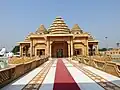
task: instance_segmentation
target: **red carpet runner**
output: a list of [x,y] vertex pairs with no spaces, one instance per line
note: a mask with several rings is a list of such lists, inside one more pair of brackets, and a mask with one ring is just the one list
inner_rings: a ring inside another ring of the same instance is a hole
[[54,85],[53,90],[80,90],[80,89],[77,84],[74,80],[70,73],[69,72],[61,59],[59,59],[57,63],[56,71]]

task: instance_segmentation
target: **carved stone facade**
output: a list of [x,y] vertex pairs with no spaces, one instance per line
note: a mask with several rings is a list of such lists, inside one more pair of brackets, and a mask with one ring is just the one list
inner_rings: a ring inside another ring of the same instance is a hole
[[74,55],[81,55],[85,56],[90,55],[94,55],[98,54],[98,41],[93,38],[89,33],[83,31],[78,25],[79,24],[75,24],[72,29],[69,29],[65,22],[64,21],[61,17],[56,17],[56,19],[54,20],[52,25],[49,26],[51,27],[47,29],[43,26],[45,25],[40,25],[40,26],[35,33],[30,33],[23,42],[19,42],[20,48],[20,55],[23,56],[32,56],[49,55],[51,57],[70,57]]
[[120,48],[113,48],[113,49],[105,51],[105,54],[110,55],[120,55]]

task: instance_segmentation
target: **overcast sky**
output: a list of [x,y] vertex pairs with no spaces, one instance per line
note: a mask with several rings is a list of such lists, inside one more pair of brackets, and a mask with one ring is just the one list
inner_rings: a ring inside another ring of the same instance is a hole
[[77,23],[85,32],[90,32],[95,38],[99,40],[99,48],[106,47],[106,42],[105,37],[109,37],[108,38],[107,42],[109,47],[116,47],[116,42],[120,42],[120,0],[0,0],[0,49],[1,47],[5,47],[9,50],[10,50],[15,46],[18,41],[23,41],[25,37],[30,33],[28,32],[35,32],[36,30],[36,28],[38,28],[40,24],[44,24],[47,29],[52,23],[56,16],[62,16],[69,28],[72,28],[73,25]]

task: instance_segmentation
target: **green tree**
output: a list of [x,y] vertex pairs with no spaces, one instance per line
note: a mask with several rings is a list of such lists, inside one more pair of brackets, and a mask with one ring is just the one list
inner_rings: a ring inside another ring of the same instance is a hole
[[15,54],[20,51],[19,47],[20,48],[19,44],[18,46],[15,46],[12,51],[14,54]]
[[99,51],[107,51],[107,48],[101,48],[103,49],[99,49]]

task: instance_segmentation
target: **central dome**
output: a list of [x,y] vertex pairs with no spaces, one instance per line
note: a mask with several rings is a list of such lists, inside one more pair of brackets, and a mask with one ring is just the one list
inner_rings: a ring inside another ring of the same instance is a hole
[[55,17],[57,18],[53,21],[52,26],[51,24],[49,29],[48,29],[50,33],[57,34],[66,34],[70,33],[70,30],[64,21],[61,17]]

